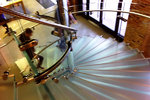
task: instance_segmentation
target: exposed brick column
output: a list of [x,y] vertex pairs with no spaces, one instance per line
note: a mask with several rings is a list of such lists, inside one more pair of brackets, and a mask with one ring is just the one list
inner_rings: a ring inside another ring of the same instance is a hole
[[[150,57],[150,38],[149,40],[150,36],[150,19],[142,17],[135,15],[131,15],[130,13],[130,16],[128,20],[127,31],[126,30],[125,42],[130,43],[131,47],[135,48],[139,48],[137,49],[145,51],[144,55],[147,57]],[[131,7],[131,11],[139,12],[143,14],[150,15],[150,5],[147,4],[150,4],[150,0],[133,0],[134,3],[138,3],[137,5],[133,4]]]

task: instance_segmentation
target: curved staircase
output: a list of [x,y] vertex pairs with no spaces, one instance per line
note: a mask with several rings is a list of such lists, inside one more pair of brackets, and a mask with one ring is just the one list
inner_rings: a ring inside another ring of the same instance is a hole
[[[74,65],[74,69],[71,75],[67,74],[60,78],[59,77],[59,82],[57,84],[53,81],[52,80],[48,80],[46,84],[53,98],[50,99],[54,100],[149,100],[150,96],[150,64],[149,59],[145,59],[140,51],[139,50],[130,48],[130,46],[124,43],[119,43],[113,39],[111,38],[105,39],[101,36],[97,36],[93,38],[87,36],[79,37],[79,38],[73,42],[73,51]],[[38,98],[38,100],[49,100],[45,91],[42,87],[38,86],[39,92],[41,92],[42,96],[43,99]],[[31,90],[31,87],[36,85],[33,82],[30,88],[30,86],[28,87],[28,91]],[[26,100],[21,97],[20,96],[20,100]],[[27,96],[29,95],[29,91],[26,95]],[[32,100],[36,100],[34,98],[34,96]],[[24,88],[26,88],[27,89],[25,85]]]
[[[1,82],[0,85],[5,88],[0,89],[2,90],[8,91],[5,95],[8,93],[11,94],[7,97],[3,96],[2,99],[5,100],[12,100],[12,95],[14,93],[14,100],[73,100],[150,100],[150,58],[145,58],[139,50],[130,48],[129,44],[123,43],[118,43],[115,39],[109,38],[103,38],[103,36],[90,37],[88,36],[81,36],[73,42],[72,46],[73,50],[59,67],[55,72],[51,74],[59,79],[59,80],[52,79],[55,81],[49,80],[45,83],[44,88],[41,84],[37,84],[34,82],[24,84],[16,88],[16,83],[14,82],[15,78],[14,76],[9,80],[5,81],[5,83]],[[45,59],[44,67],[50,67],[51,63],[56,62],[62,54],[61,50],[57,46],[57,44],[44,51],[46,52],[42,55],[44,55]],[[42,24],[71,30],[76,30],[73,28],[67,27],[62,25],[51,23],[34,18],[23,15],[16,13],[16,15],[22,18]],[[70,68],[69,72],[61,73],[60,68],[66,69]],[[13,14],[9,9],[7,13],[15,16],[15,11]],[[7,10],[0,7],[3,12]],[[55,57],[52,60],[52,54]],[[14,88],[14,92],[13,91]]]

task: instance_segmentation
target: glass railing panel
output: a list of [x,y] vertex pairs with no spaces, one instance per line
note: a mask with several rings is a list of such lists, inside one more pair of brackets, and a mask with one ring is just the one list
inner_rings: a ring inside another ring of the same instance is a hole
[[[9,66],[12,65],[16,66],[14,69],[14,73],[16,73],[16,69],[19,69],[17,75],[18,77],[18,74],[24,77],[24,83],[26,80],[26,78],[30,78],[38,74],[38,73],[42,73],[42,72],[47,70],[59,60],[63,56],[66,51],[67,47],[68,49],[66,42],[68,40],[61,39],[60,41],[56,41],[60,39],[60,37],[59,36],[55,36],[50,33],[54,30],[54,28],[44,25],[39,24],[22,19],[19,19],[18,17],[18,19],[11,21],[10,20],[11,24],[9,24],[9,27],[12,28],[13,31],[15,31],[15,35],[14,32],[11,32],[12,36],[10,36],[8,40],[11,40],[11,42],[3,48],[2,47],[2,52],[5,57],[8,57],[7,62],[9,62]],[[21,51],[19,47],[17,46],[21,44],[19,39],[21,34],[23,34],[26,29],[26,28],[30,28],[33,32],[31,39],[37,39],[38,41],[38,45],[34,47],[35,49],[35,54],[38,54],[38,57],[34,56],[32,59],[26,56],[29,56],[28,53],[26,55],[25,51]],[[55,69],[53,69],[55,73],[56,72],[59,71],[61,67],[62,70],[64,66],[65,67],[70,65],[68,65],[68,60],[64,59],[64,63],[62,60],[60,64],[63,62],[63,64],[59,66]],[[39,59],[39,55],[40,55],[44,58],[43,63],[38,66]],[[11,48],[16,51],[14,51],[10,50],[9,48]],[[19,76],[19,82],[21,78]],[[12,40],[14,37],[15,41]],[[48,20],[46,19],[42,18],[45,20]],[[65,58],[66,54],[65,56],[62,58]],[[41,68],[37,68],[37,66],[39,67]],[[67,34],[66,37],[68,37]],[[7,49],[5,50],[3,50],[3,49]],[[54,14],[55,10],[53,13]],[[49,14],[48,12],[47,14]],[[7,44],[7,42],[5,43]],[[4,53],[6,52],[6,54]]]

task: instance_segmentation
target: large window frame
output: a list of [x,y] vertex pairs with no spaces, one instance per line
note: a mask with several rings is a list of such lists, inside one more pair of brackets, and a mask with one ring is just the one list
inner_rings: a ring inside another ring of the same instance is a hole
[[[105,13],[101,11],[99,12],[98,12],[100,16],[99,19],[94,18],[89,14],[92,12],[85,13],[83,14],[85,17],[86,18],[90,20],[91,20],[97,24],[101,27],[105,29],[107,32],[111,34],[118,39],[122,41],[124,38],[125,34],[122,32],[125,32],[127,25],[127,21],[126,23],[122,21],[122,19],[117,16],[120,16],[124,18],[125,16],[125,20],[126,18],[127,20],[129,15],[125,15],[124,17],[123,13],[117,12],[116,18],[115,20],[114,18],[115,22],[113,29],[104,24],[104,20],[103,18]],[[123,4],[125,0],[118,0],[118,4],[116,9],[113,10],[123,10]],[[86,0],[86,10],[92,10],[94,9],[90,9],[90,1],[93,1],[91,0]],[[105,4],[104,6],[104,4],[105,0],[98,0],[100,1],[99,6],[100,9],[104,9]],[[130,7],[127,8],[129,9],[128,12],[130,9]],[[85,2],[85,0],[84,0],[84,4]],[[130,0],[131,2],[133,1],[131,0]],[[124,23],[124,25],[121,24]],[[108,1],[110,0],[106,0]],[[85,11],[85,8],[84,9]],[[125,28],[122,28],[123,27]],[[121,31],[122,30],[124,31]]]

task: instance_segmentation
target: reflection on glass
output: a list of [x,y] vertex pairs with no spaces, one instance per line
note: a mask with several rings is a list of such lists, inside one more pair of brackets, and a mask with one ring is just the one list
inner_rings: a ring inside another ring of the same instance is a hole
[[[119,24],[119,28],[118,32],[121,36],[125,36],[127,24],[127,22],[125,22],[121,20],[120,20]],[[125,11],[130,11],[130,7],[132,2],[132,0],[127,0],[129,1],[124,1],[122,7],[122,9],[120,10]],[[130,14],[124,13],[122,13],[121,16],[122,17],[126,19],[128,19],[129,15]]]
[[[83,0],[82,3],[83,1],[82,10],[85,11],[87,10],[87,0]],[[86,11],[85,14],[86,15],[87,15]]]
[[[115,31],[115,27],[116,23],[117,12],[103,12],[103,24],[112,30]],[[118,10],[118,6],[119,0],[104,0],[104,5],[103,9],[106,10]]]
[[[92,10],[96,10],[100,9],[100,0],[93,0],[95,1],[90,0],[90,8],[88,9]],[[100,20],[100,12],[91,12],[90,15],[91,17],[98,21]]]

